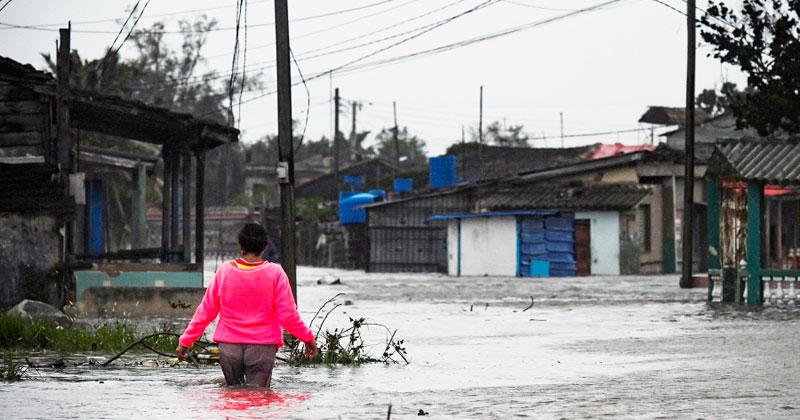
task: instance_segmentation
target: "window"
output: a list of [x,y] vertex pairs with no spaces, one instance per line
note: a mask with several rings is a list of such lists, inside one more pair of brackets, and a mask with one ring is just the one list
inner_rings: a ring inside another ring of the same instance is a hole
[[642,246],[645,252],[651,252],[651,206],[648,204],[641,204],[639,207],[639,211],[641,223]]

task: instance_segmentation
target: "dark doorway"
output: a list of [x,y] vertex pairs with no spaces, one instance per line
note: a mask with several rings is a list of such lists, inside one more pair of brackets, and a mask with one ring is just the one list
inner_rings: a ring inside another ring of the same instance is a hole
[[577,219],[574,221],[575,225],[575,250],[577,266],[577,276],[587,276],[591,275],[591,249],[590,245],[591,239],[591,232],[590,221],[585,219]]

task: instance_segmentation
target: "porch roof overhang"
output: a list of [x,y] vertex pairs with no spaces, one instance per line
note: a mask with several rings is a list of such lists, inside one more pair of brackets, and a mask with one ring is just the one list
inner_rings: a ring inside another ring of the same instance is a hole
[[708,170],[708,176],[718,179],[724,178],[748,181],[759,181],[765,183],[777,185],[800,185],[800,144],[770,141],[739,141],[739,142],[718,146],[713,153]]

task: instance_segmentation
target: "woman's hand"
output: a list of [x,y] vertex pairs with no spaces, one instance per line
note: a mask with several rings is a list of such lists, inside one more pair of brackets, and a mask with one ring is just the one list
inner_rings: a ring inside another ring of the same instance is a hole
[[312,359],[318,355],[319,353],[319,349],[317,346],[315,341],[312,341],[308,342],[304,342],[304,357],[307,359]]
[[180,345],[176,348],[176,354],[179,360],[182,361],[186,360],[186,355],[187,347]]

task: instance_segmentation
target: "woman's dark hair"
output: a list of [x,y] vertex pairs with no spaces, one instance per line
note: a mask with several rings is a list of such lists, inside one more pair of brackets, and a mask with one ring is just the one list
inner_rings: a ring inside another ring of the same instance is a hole
[[269,241],[268,235],[266,229],[258,223],[248,223],[243,226],[238,235],[238,242],[243,252],[261,254],[265,249]]

